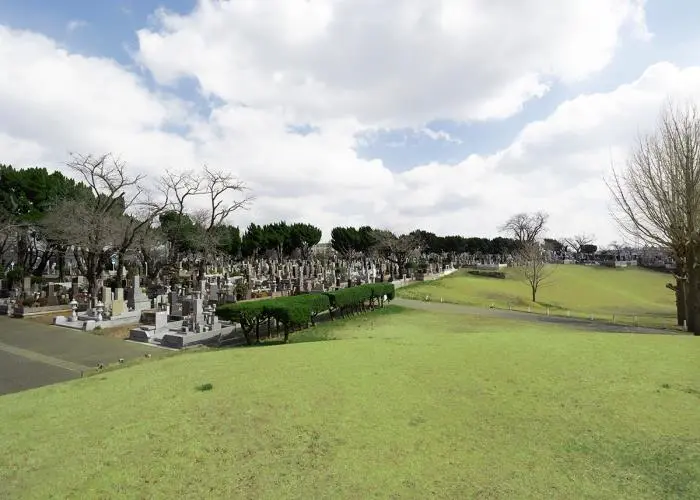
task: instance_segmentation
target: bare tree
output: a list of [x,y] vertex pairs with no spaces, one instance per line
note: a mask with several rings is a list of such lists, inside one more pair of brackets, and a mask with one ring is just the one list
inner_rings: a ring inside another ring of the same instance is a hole
[[165,253],[165,244],[166,240],[164,235],[160,228],[150,225],[138,234],[135,244],[139,261],[144,269],[146,277],[151,280],[155,280],[158,276],[160,272],[167,264],[167,259]]
[[536,302],[536,296],[539,289],[547,283],[551,276],[554,268],[548,265],[547,253],[543,247],[536,242],[525,242],[515,256],[515,261],[517,268],[517,273],[521,280],[525,282],[530,288],[532,302]]
[[52,239],[59,241],[72,248],[79,272],[87,279],[92,295],[97,293],[97,281],[101,273],[105,268],[115,247],[119,236],[115,230],[115,220],[113,216],[95,211],[96,202],[92,203],[85,201],[67,200],[58,205],[56,210],[51,212],[42,220],[42,224]]
[[401,275],[405,274],[407,265],[410,259],[415,256],[420,254],[423,243],[420,237],[414,233],[397,236],[389,230],[374,230],[373,235],[376,242],[374,246],[375,251],[390,262],[396,264],[399,268]]
[[582,253],[583,248],[588,245],[592,245],[595,240],[595,236],[582,233],[569,238],[565,238],[564,242],[574,250],[578,254]]
[[624,169],[618,173],[613,167],[612,178],[607,181],[614,203],[613,216],[624,233],[648,244],[670,249],[676,262],[675,276],[677,282],[675,287],[678,321],[681,325],[685,319],[688,330],[700,335],[700,323],[698,301],[698,232],[700,228],[700,113],[695,105],[688,105],[682,109],[669,103],[662,113],[656,131],[639,138],[636,146]]
[[549,218],[548,214],[541,211],[532,214],[524,213],[519,213],[509,218],[499,229],[503,233],[521,243],[534,242],[546,229],[546,224]]
[[6,255],[15,242],[18,234],[17,230],[19,225],[10,214],[1,213],[0,216],[0,264],[4,264]]
[[188,198],[205,194],[202,188],[204,179],[191,171],[177,173],[171,172],[166,170],[166,174],[161,179],[160,183],[165,194],[173,194],[167,198],[172,198],[170,208],[176,211],[179,216],[184,215],[186,208],[186,202]]
[[145,189],[144,175],[128,176],[125,162],[109,153],[99,156],[72,154],[67,166],[76,173],[90,189],[92,196],[65,201],[44,219],[42,225],[51,239],[72,247],[80,272],[87,278],[92,295],[97,294],[96,285],[99,277],[114,253],[119,257],[118,275],[119,279],[126,252],[134,245],[139,234],[151,225],[153,221],[168,205],[168,199],[153,199]]
[[[215,257],[218,240],[217,228],[221,226],[236,210],[248,208],[253,199],[244,183],[231,174],[204,166],[203,171],[199,174],[188,172],[179,174],[167,173],[162,180],[171,201],[170,209],[176,211],[180,218],[186,214],[196,226],[198,233],[199,270],[202,276],[206,268],[206,263]],[[190,198],[199,208],[187,206]],[[195,201],[200,199],[202,203]]]
[[617,241],[613,241],[608,245],[609,249],[618,253],[625,247],[624,243],[622,243]]
[[206,231],[211,231],[214,227],[223,223],[231,214],[237,210],[247,208],[254,198],[248,195],[236,200],[230,199],[237,194],[242,195],[247,192],[247,188],[243,182],[237,179],[231,174],[212,170],[208,166],[204,166],[204,174],[203,191],[208,198],[209,203],[208,216],[205,227]]

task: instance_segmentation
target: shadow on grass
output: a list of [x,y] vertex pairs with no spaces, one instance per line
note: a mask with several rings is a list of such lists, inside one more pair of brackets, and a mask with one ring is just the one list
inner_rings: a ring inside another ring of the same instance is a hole
[[[299,344],[304,343],[336,340],[333,333],[336,329],[352,323],[357,323],[359,327],[363,322],[385,316],[398,314],[410,309],[395,305],[387,305],[387,306],[369,311],[331,320],[328,314],[321,316],[316,319],[316,326],[290,332],[288,344]],[[249,345],[244,342],[240,343],[220,345],[219,349],[238,348],[255,348],[284,345],[283,337],[271,336],[264,338],[259,342]]]
[[639,481],[644,482],[660,498],[696,498],[699,490],[696,470],[697,456],[691,451],[698,446],[698,441],[694,439],[672,438],[654,439],[642,443],[624,438],[610,439],[587,435],[583,435],[563,445],[565,453],[610,462],[624,470],[633,471]]
[[171,350],[158,352],[156,356],[145,352],[143,356],[126,360],[122,362],[114,362],[102,365],[102,369],[98,366],[82,372],[81,378],[85,378],[92,377],[96,375],[103,375],[108,373],[126,368],[137,366],[142,364],[159,360],[163,360],[171,357],[200,352],[207,347],[204,346],[197,346],[193,349]]

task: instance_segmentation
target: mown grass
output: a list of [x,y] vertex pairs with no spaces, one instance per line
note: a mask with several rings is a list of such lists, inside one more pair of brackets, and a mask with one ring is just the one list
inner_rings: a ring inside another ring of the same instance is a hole
[[700,371],[697,367],[700,345],[693,337],[570,332],[554,326],[393,309],[323,325],[291,337],[293,344],[214,350],[172,357],[63,384],[0,397],[0,498],[546,498],[700,498]]
[[532,302],[529,286],[518,278],[514,269],[504,269],[507,279],[497,279],[470,275],[465,269],[442,279],[410,285],[398,290],[398,296],[409,299],[424,300],[427,295],[434,301],[442,300],[446,302],[546,314],[601,320],[623,324],[657,327],[676,328],[675,296],[665,285],[673,280],[671,275],[639,268],[616,269],[596,266],[560,265],[554,267],[551,277],[537,292],[537,302]]

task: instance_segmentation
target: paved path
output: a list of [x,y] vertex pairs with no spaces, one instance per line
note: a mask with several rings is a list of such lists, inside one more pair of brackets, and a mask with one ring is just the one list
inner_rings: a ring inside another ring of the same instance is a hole
[[474,306],[422,301],[397,298],[391,303],[400,306],[413,309],[456,314],[478,315],[517,320],[564,325],[583,330],[594,331],[630,333],[643,333],[673,335],[686,334],[681,331],[612,324],[599,321],[593,321],[582,319],[557,316],[549,316],[525,312],[486,308]]
[[151,346],[100,336],[92,333],[47,325],[26,319],[15,319],[0,315],[0,395],[82,377],[82,373],[94,369],[100,362],[106,365],[116,363],[121,358],[126,360],[140,357],[147,353],[156,356],[166,351]]

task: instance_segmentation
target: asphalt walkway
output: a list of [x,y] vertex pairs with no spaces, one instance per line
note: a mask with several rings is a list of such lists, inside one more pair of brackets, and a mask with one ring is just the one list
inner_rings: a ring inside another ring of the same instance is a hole
[[165,352],[149,345],[127,342],[82,331],[42,324],[28,319],[16,319],[0,315],[0,395],[51,384],[81,377],[83,373],[94,369],[101,363],[105,365],[116,363],[121,359],[127,360],[141,357],[148,353],[156,356]]
[[474,306],[397,298],[391,303],[400,306],[413,309],[442,313],[477,315],[516,320],[564,325],[583,330],[603,332],[636,333],[673,335],[685,334],[685,332],[666,329],[661,329],[614,324],[604,322],[558,316],[548,316],[539,314],[499,309],[493,309]]

